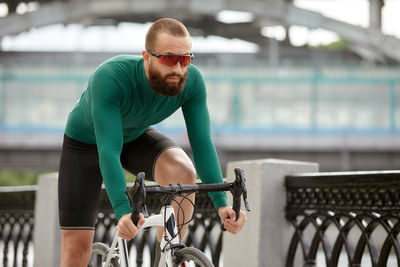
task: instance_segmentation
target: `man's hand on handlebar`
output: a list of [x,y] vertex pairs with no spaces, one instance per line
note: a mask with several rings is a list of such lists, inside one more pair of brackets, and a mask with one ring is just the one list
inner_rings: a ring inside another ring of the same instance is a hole
[[128,240],[130,240],[134,238],[145,221],[145,219],[142,213],[140,213],[139,220],[137,226],[134,225],[131,218],[131,214],[126,214],[121,217],[118,222],[117,229],[117,234],[122,238]]
[[240,214],[238,219],[236,221],[236,216],[235,211],[229,206],[219,207],[218,213],[224,226],[227,231],[233,234],[236,234],[240,232],[244,225],[247,219],[246,214],[244,211],[240,211]]

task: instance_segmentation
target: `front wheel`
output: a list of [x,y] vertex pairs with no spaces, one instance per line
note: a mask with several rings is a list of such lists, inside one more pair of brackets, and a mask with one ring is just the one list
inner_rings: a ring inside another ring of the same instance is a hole
[[[102,243],[94,243],[92,246],[92,251],[91,258],[89,264],[90,267],[99,267],[99,266],[103,267],[108,255],[109,250],[108,246]],[[110,263],[108,267],[120,267],[120,266],[116,258],[112,258]]]
[[186,247],[175,251],[176,262],[174,262],[173,266],[176,267],[214,267],[213,263],[210,260],[203,252],[195,248],[190,247]]

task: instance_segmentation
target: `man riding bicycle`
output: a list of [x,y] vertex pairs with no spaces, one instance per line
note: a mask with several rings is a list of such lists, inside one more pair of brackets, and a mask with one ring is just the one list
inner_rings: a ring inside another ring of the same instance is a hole
[[[210,120],[206,100],[206,88],[200,72],[195,66],[190,64],[193,57],[191,53],[191,39],[185,25],[173,19],[165,18],[155,22],[147,32],[144,50],[142,56],[120,55],[103,62],[91,75],[87,87],[69,116],[65,132],[59,171],[59,214],[62,233],[61,266],[87,266],[90,256],[96,218],[96,212],[102,181],[104,183],[117,220],[117,231],[119,236],[128,240],[133,238],[144,221],[143,214],[136,226],[132,223],[129,200],[125,194],[126,184],[124,169],[134,174],[143,171],[160,185],[167,185],[171,183],[195,184],[197,171],[203,183],[219,183],[223,181],[217,154],[210,135]],[[178,108],[182,108],[196,169],[184,151],[169,138],[151,127],[173,114]],[[212,192],[210,196],[227,231],[236,234],[241,230],[246,220],[246,215],[242,210],[239,219],[235,222],[235,212],[227,204],[225,192]],[[190,217],[193,211],[193,207],[189,200],[182,200],[183,212]],[[158,241],[160,241],[162,229],[158,229]],[[188,199],[194,201],[193,193]],[[187,224],[181,233],[185,233]]]

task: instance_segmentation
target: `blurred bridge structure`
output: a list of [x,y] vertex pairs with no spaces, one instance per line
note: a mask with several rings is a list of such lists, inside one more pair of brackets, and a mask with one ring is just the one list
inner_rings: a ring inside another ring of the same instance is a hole
[[[225,55],[229,60],[233,57],[238,61],[242,61],[242,65],[221,66],[212,55],[198,54],[194,61],[202,71],[207,85],[208,103],[212,120],[213,137],[223,166],[229,161],[260,158],[279,158],[318,162],[322,171],[343,170],[353,170],[394,169],[400,167],[400,68],[378,66],[372,67],[342,66],[286,66],[274,67],[252,63],[246,66],[244,62],[258,55],[246,54]],[[105,53],[92,53],[80,55],[78,64],[69,53],[19,53],[0,53],[0,169],[25,169],[57,170],[58,160],[64,127],[68,114],[85,88],[90,73],[100,61],[114,55]],[[179,109],[174,115],[157,126],[162,131],[171,136],[190,153],[184,122]],[[43,57],[47,60],[52,62],[43,63]]]
[[[357,26],[327,17],[321,13],[297,7],[292,0],[205,0],[200,1],[172,0],[165,1],[155,0],[142,1],[138,0],[116,0],[112,1],[104,0],[39,0],[35,1],[17,0],[3,0],[8,6],[8,15],[0,20],[0,36],[17,34],[34,28],[54,24],[79,24],[87,26],[98,25],[116,25],[121,22],[132,22],[141,23],[150,22],[162,17],[173,17],[182,21],[189,29],[192,36],[198,35],[203,36],[214,35],[229,38],[236,38],[258,44],[260,48],[270,50],[271,55],[279,54],[279,45],[272,39],[268,40],[262,33],[262,27],[280,25],[287,28],[291,25],[299,25],[314,29],[322,28],[338,34],[345,40],[349,42],[349,48],[362,57],[372,61],[384,62],[389,60],[400,61],[400,40],[395,37],[383,34],[381,30],[382,26],[382,10],[385,0],[369,0],[369,28]],[[246,20],[236,23],[225,23],[218,19],[218,14],[224,10],[245,12],[249,15]],[[27,7],[18,15],[18,6],[21,2]]]
[[[400,42],[398,38],[382,33],[382,8],[386,2],[382,0],[369,0],[369,27],[357,26],[327,17],[320,13],[297,7],[291,0],[217,0],[195,1],[171,0],[167,1],[151,0],[147,1],[125,0],[108,1],[102,0],[17,1],[3,0],[9,12],[0,19],[0,38],[25,32],[32,29],[54,24],[79,24],[87,27],[95,25],[117,25],[122,22],[147,23],[166,16],[179,19],[187,26],[192,36],[206,36],[213,35],[244,40],[257,44],[259,48],[257,53],[215,54],[197,53],[194,62],[202,71],[207,84],[209,106],[213,125],[213,135],[223,166],[230,161],[259,158],[280,158],[318,162],[322,171],[396,169],[400,164],[400,66]],[[64,126],[69,112],[84,89],[91,72],[102,61],[119,53],[69,52],[5,52],[0,52],[0,169],[20,169],[56,170]],[[322,28],[336,33],[347,42],[347,49],[342,51],[316,51],[306,47],[292,47],[287,39],[280,42],[262,35],[262,27],[281,25],[287,30],[291,25],[301,25],[313,29]],[[170,135],[190,153],[182,118],[179,111],[157,127]],[[247,21],[227,23],[220,20],[218,15],[223,9],[244,12],[248,15]],[[25,6],[24,12],[18,11],[21,5]]]

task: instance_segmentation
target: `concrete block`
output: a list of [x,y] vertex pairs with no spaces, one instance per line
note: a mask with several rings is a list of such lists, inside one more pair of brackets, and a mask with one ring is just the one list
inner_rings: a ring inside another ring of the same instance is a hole
[[[243,229],[239,234],[235,235],[228,233],[224,233],[223,242],[223,262],[224,266],[268,267],[276,267],[285,266],[288,247],[294,230],[285,218],[286,192],[284,183],[285,181],[284,176],[291,174],[309,172],[317,172],[319,168],[317,163],[302,162],[273,159],[255,160],[230,162],[227,167],[227,181],[234,181],[234,168],[239,167],[244,170],[247,181],[248,198],[252,211],[247,213],[247,222]],[[228,193],[229,204],[231,200]],[[244,210],[243,201],[242,203],[242,210]]]
[[61,234],[58,217],[58,173],[47,173],[39,176],[38,183],[39,188],[36,194],[34,228],[34,267],[53,266],[59,266],[60,256]]

